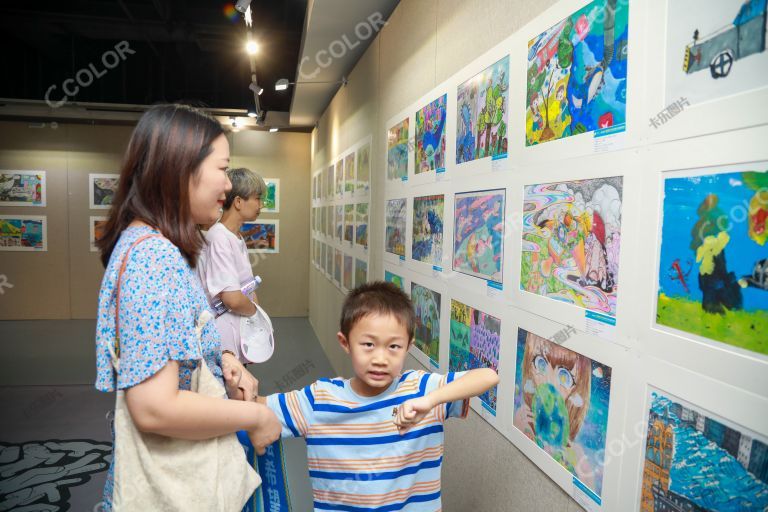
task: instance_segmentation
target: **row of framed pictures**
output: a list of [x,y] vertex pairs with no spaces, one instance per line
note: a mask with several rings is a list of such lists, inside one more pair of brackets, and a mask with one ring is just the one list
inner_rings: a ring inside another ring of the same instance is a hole
[[345,293],[364,283],[368,282],[368,265],[367,254],[349,250],[316,238],[312,242],[312,260],[315,267],[320,272],[338,288]]
[[341,198],[364,198],[370,196],[371,148],[371,137],[369,136],[346,150],[321,170],[313,174],[311,192],[313,203],[319,203]]
[[[42,170],[29,171],[25,170],[0,170],[0,207],[6,206],[15,207],[45,207],[47,194],[46,171]],[[89,209],[110,209],[119,181],[119,174],[108,174],[90,173],[88,177]],[[279,213],[280,180],[268,178],[264,180],[267,185],[267,191],[263,199],[262,213]]]
[[369,202],[328,205],[312,207],[311,218],[311,224],[314,235],[321,239],[325,238],[358,246],[364,249],[368,249],[368,232]]

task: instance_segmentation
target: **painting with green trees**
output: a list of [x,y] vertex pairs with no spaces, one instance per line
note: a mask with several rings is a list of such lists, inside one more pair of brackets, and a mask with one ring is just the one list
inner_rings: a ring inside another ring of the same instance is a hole
[[656,320],[658,324],[761,354],[768,354],[768,244],[768,162],[744,167],[740,172],[724,172],[702,171],[698,174],[682,176],[673,174],[664,180],[664,193],[659,264]]

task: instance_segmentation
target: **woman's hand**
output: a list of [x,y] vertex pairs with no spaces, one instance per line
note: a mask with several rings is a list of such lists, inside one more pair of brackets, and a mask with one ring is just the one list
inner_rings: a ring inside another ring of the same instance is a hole
[[230,399],[249,401],[254,401],[258,394],[258,381],[242,364],[235,356],[228,352],[222,354],[222,368],[227,394]]
[[266,411],[264,415],[264,420],[258,429],[248,431],[248,435],[250,440],[253,445],[255,450],[258,455],[262,455],[266,452],[266,447],[278,440],[282,430],[282,426],[273,412],[265,407]]

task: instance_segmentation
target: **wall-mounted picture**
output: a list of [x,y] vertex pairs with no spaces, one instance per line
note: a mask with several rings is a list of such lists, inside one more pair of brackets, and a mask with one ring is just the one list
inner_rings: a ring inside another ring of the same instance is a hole
[[441,265],[443,250],[444,194],[427,196],[415,197],[413,201],[412,252],[412,259],[434,265]]
[[47,216],[9,215],[0,215],[0,251],[6,251],[10,252],[21,251],[26,251],[43,252],[47,251]]
[[407,177],[408,173],[407,165],[408,163],[408,157],[409,119],[407,118],[396,125],[388,129],[387,138],[387,179],[392,180],[398,180]]
[[345,204],[344,207],[344,240],[351,243],[354,241],[355,219],[355,204]]
[[454,214],[453,270],[477,277],[502,283],[503,265],[504,216],[506,189],[492,190],[460,193],[455,195]]
[[252,253],[279,253],[279,220],[260,220],[256,222],[245,222],[241,228],[240,235],[244,238],[248,251]]
[[385,271],[385,274],[384,278],[386,282],[392,283],[399,287],[401,290],[405,291],[404,282],[402,277],[389,271]]
[[415,118],[415,174],[424,172],[445,170],[446,133],[445,129],[446,121],[446,113],[447,95],[444,94],[417,112]]
[[370,181],[371,144],[370,142],[367,142],[357,150],[356,158],[357,164],[357,169],[356,190],[365,192],[369,191]]
[[416,324],[414,334],[414,346],[430,358],[434,365],[439,367],[440,318],[441,310],[441,294],[430,289],[415,283],[411,283],[411,297],[416,319]]
[[682,331],[702,340],[712,340],[768,356],[768,226],[768,161],[730,169],[706,169],[665,173],[656,312],[656,324]]
[[356,153],[352,152],[345,157],[344,172],[345,170],[344,186],[344,193],[354,193],[356,185],[356,169],[355,154]]
[[280,205],[280,179],[266,178],[264,180],[267,186],[265,193],[262,198],[262,207],[261,211],[264,213],[278,213]]
[[340,241],[344,240],[343,239],[344,231],[344,205],[337,205],[334,207],[335,211],[334,219],[335,217],[335,238]]
[[104,229],[106,222],[108,218],[105,216],[90,216],[89,221],[89,230],[90,252],[98,252],[98,247],[97,249],[96,242],[104,235]]
[[0,206],[29,206],[46,207],[46,171],[32,171],[2,170],[0,173]]
[[334,249],[333,270],[333,278],[335,282],[339,285],[341,285],[342,281],[343,254],[339,249]]
[[89,205],[90,209],[110,209],[119,183],[119,174],[89,174]]
[[617,301],[623,181],[622,176],[526,186],[524,190],[523,224],[520,286],[522,290],[610,316],[616,316]]
[[366,248],[368,247],[368,209],[369,203],[360,203],[356,205],[356,223],[355,243]]
[[[479,368],[491,368],[498,372],[501,320],[477,309],[455,300],[451,300],[449,371],[464,371]],[[497,403],[497,385],[479,396],[485,409],[495,415]]]
[[343,254],[343,286],[346,290],[350,290],[354,288],[354,262],[355,258],[351,255]]
[[606,128],[623,126],[626,119],[627,69],[628,53],[628,2],[623,0],[595,0],[528,42],[526,113],[526,146],[534,145]]
[[340,159],[336,162],[334,174],[335,178],[335,195],[339,196],[343,195],[344,189],[344,159]]
[[325,254],[325,272],[330,279],[333,275],[334,250],[332,246],[326,244],[327,250]]
[[508,150],[508,137],[507,133],[509,105],[509,55],[501,59],[475,76],[458,86],[457,95],[457,111],[456,162],[458,164],[488,157],[495,159],[506,157]]
[[367,282],[368,282],[368,266],[366,261],[356,258],[355,267],[355,275],[354,286],[359,286]]
[[701,2],[694,0],[676,0],[667,3],[666,66],[666,105],[684,97],[691,105],[768,86],[765,71],[768,67],[768,53],[766,49],[766,0],[719,0],[715,2]]
[[406,220],[407,208],[407,199],[403,198],[388,200],[386,208],[385,251],[394,254],[405,257]]
[[698,407],[657,389],[651,389],[639,511],[644,512],[666,511],[729,512],[768,511],[768,440],[763,436],[748,430]]
[[518,333],[513,423],[515,427],[596,494],[601,497],[603,476],[611,382],[611,368],[551,341],[520,328]]

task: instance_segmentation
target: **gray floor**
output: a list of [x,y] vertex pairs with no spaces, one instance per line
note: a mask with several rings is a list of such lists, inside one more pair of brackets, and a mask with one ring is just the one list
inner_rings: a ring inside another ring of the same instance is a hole
[[[106,415],[113,406],[114,395],[97,392],[90,384],[46,385],[0,386],[0,483],[0,511],[11,510],[26,512],[39,511],[93,511],[100,500],[107,465],[110,459],[110,437]],[[248,368],[260,379],[260,392],[266,394],[300,388],[320,377],[333,376],[331,366],[306,318],[275,318],[276,351],[269,362]],[[291,497],[294,511],[311,510],[312,499],[307,476],[305,446],[302,440],[290,440],[285,443],[287,473],[289,477]],[[20,379],[24,382],[38,382],[46,380],[37,375],[34,379]],[[52,372],[64,375],[62,382],[72,382],[72,378],[64,372]],[[26,361],[28,368],[39,372],[39,366]],[[19,375],[25,370],[17,368]]]

